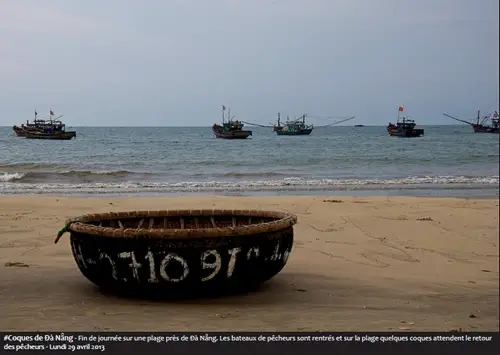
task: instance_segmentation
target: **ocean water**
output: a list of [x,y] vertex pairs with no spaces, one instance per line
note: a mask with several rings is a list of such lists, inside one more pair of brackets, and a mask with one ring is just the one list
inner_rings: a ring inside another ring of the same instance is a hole
[[499,136],[491,134],[475,134],[468,125],[454,126],[424,126],[426,135],[420,138],[403,138],[389,137],[383,126],[352,127],[344,126],[316,128],[310,136],[278,136],[269,129],[252,127],[253,135],[251,139],[234,141],[214,138],[210,127],[139,127],[78,127],[76,139],[69,141],[54,141],[32,140],[14,136],[11,127],[0,127],[0,194],[176,194],[183,193],[268,194],[332,194],[409,195],[498,196],[499,182]]

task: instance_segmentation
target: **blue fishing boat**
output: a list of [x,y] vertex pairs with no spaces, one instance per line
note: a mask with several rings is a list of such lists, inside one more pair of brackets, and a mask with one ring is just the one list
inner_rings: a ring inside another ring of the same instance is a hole
[[405,107],[399,106],[398,111],[398,116],[396,124],[389,122],[387,127],[387,131],[390,136],[401,137],[420,137],[424,135],[424,129],[416,128],[416,124],[414,120],[412,120],[408,117],[404,117],[400,116],[400,112],[403,112],[404,108]]

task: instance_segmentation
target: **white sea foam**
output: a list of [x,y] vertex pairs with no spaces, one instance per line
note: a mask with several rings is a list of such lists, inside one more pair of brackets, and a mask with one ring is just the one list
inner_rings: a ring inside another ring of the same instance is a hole
[[58,172],[58,174],[67,175],[72,174],[76,175],[80,174],[85,175],[113,175],[123,173],[133,173],[127,171],[121,170],[117,171],[105,170],[75,170],[69,169],[67,170],[63,170]]
[[0,182],[7,182],[21,179],[27,174],[21,173],[4,173],[0,172]]
[[423,189],[435,188],[440,189],[457,189],[496,188],[499,184],[499,176],[476,177],[464,176],[444,176],[410,177],[399,179],[315,179],[287,178],[279,180],[219,181],[191,182],[174,182],[176,183],[135,181],[127,182],[66,184],[62,183],[21,183],[14,180],[22,178],[21,174],[10,174],[8,179],[4,175],[4,179],[0,179],[0,193],[80,193],[88,194],[103,193],[129,193],[152,192],[174,193],[183,192],[206,192],[283,191],[323,191],[376,190]]

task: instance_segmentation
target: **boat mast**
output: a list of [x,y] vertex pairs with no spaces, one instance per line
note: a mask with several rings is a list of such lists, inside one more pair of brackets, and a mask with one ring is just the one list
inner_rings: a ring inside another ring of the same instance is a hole
[[278,125],[276,126],[280,127],[280,114],[278,111],[277,115]]
[[480,110],[478,110],[477,115],[477,123],[475,124],[479,125],[480,123]]

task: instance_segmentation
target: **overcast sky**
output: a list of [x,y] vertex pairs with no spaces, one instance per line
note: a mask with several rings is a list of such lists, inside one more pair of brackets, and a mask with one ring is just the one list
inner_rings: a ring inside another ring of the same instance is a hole
[[32,118],[34,109],[46,117],[50,108],[57,114],[64,114],[68,125],[104,126],[209,126],[220,120],[220,105],[230,106],[237,119],[268,124],[279,110],[284,115],[356,116],[356,124],[386,124],[396,117],[399,104],[420,124],[453,124],[441,112],[447,112],[461,117],[474,116],[477,109],[484,111],[498,110],[499,44],[499,0],[134,0],[0,0],[0,125],[12,125]]

